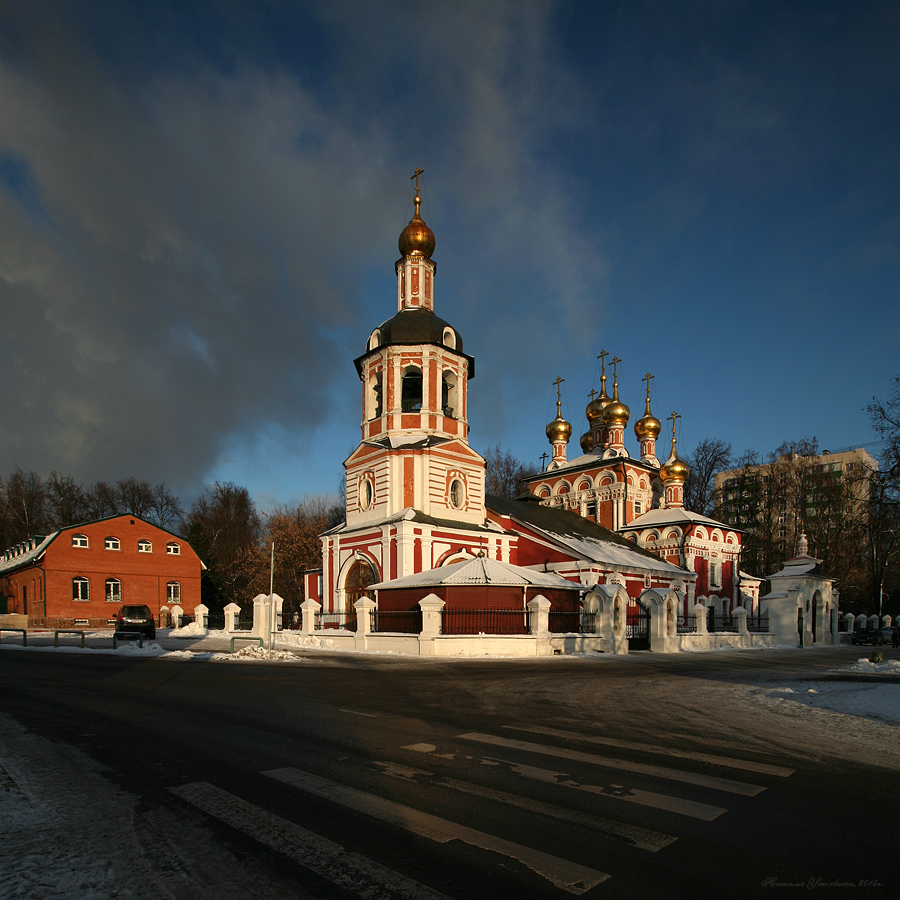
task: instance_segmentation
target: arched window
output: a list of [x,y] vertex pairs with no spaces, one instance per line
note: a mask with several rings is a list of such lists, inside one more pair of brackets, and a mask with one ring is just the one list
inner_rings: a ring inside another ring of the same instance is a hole
[[422,406],[423,390],[422,371],[412,365],[403,371],[401,391],[401,411],[406,413],[411,412],[419,412]]
[[451,482],[449,490],[449,498],[450,506],[456,509],[461,509],[465,502],[465,488],[463,482],[458,478],[454,478]]
[[152,553],[152,542],[146,539],[142,539],[138,541],[138,552],[143,553]]
[[382,372],[377,372],[372,375],[369,384],[368,411],[369,419],[378,418],[382,415],[383,406],[382,399]]
[[120,540],[116,537],[110,536],[105,539],[105,550],[113,550],[117,551],[120,550]]
[[72,546],[79,548],[88,548],[89,544],[89,541],[87,536],[83,534],[77,534],[72,536]]
[[376,582],[376,575],[371,565],[363,560],[357,560],[351,567],[347,574],[344,587],[345,603],[345,611],[349,614],[354,611],[354,604],[364,596],[369,596],[368,587]]
[[445,416],[452,417],[456,417],[458,408],[458,402],[457,379],[455,374],[449,371],[443,372],[442,387],[442,410]]
[[73,600],[78,601],[87,601],[90,599],[89,594],[89,583],[88,579],[82,576],[78,576],[72,579],[73,591]]
[[166,546],[166,553],[169,555],[180,555],[181,551],[180,545],[176,542],[168,542]]
[[179,583],[175,581],[170,581],[167,585],[167,603],[172,604],[177,604],[181,602],[181,588]]
[[120,603],[122,599],[121,586],[121,582],[117,579],[107,579],[105,585],[105,597],[107,602],[111,602]]
[[456,336],[454,331],[451,327],[446,327],[443,332],[443,342],[445,346],[451,349],[456,349]]

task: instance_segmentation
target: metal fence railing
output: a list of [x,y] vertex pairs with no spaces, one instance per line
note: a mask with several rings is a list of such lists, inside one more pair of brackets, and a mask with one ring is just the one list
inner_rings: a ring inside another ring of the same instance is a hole
[[747,621],[747,627],[749,632],[758,633],[765,633],[769,632],[769,618],[768,614],[752,617],[748,616]]
[[568,633],[593,634],[595,631],[596,613],[586,613],[580,610],[568,611],[555,611],[551,609],[548,614],[548,628],[551,633]]
[[451,609],[442,610],[442,633],[446,635],[479,634],[502,635],[531,634],[528,611],[524,610],[492,609],[483,610]]
[[679,615],[676,620],[676,634],[687,634],[696,632],[696,623],[695,616],[691,615]]
[[373,613],[373,622],[372,631],[386,633],[420,634],[422,630],[422,610],[392,611],[375,609]]

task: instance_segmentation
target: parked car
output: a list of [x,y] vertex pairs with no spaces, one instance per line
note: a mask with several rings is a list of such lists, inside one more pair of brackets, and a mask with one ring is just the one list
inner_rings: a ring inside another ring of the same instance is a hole
[[881,645],[885,643],[885,638],[880,628],[866,628],[852,633],[851,644],[862,644]]
[[126,605],[121,607],[116,616],[115,631],[117,635],[125,633],[138,633],[150,639],[154,639],[156,635],[156,624],[152,613],[149,607],[145,605]]

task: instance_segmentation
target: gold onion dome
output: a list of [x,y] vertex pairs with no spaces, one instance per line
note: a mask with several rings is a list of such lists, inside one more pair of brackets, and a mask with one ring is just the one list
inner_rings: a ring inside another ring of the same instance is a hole
[[673,448],[673,453],[667,461],[660,469],[660,479],[665,484],[672,483],[684,483],[689,475],[690,470],[686,463],[678,458]]
[[421,217],[420,212],[421,199],[419,195],[418,180],[415,198],[415,210],[414,215],[399,237],[398,246],[402,256],[416,254],[431,258],[435,248],[435,238],[434,234]]
[[603,420],[608,427],[624,427],[630,419],[630,411],[629,407],[620,401],[618,395],[618,383],[615,381],[613,398],[603,410]]
[[651,439],[655,440],[659,437],[662,427],[661,421],[652,415],[648,398],[644,415],[635,423],[634,428],[635,435],[639,441]]
[[585,454],[590,453],[593,448],[593,439],[591,431],[589,431],[581,435],[580,442],[582,450]]
[[[602,416],[604,404],[603,399],[603,394],[590,401],[586,408],[585,412],[588,422],[592,425],[599,420]],[[606,403],[610,402],[607,396]]]
[[548,440],[552,443],[560,442],[567,443],[572,433],[572,427],[566,420],[561,417],[560,410],[558,410],[557,417],[550,423],[546,426],[546,433]]

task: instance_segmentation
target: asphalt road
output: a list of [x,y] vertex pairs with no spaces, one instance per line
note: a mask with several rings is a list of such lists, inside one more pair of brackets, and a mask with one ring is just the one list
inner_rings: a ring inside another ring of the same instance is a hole
[[[45,896],[198,898],[369,897],[753,897],[853,887],[897,897],[895,838],[900,802],[900,729],[838,714],[783,706],[766,699],[766,688],[818,680],[862,655],[857,648],[677,655],[634,654],[626,660],[570,658],[449,662],[310,653],[294,664],[179,661],[23,651],[5,644],[0,647],[0,762],[22,788],[21,801],[51,807],[60,844],[72,837],[80,858],[93,852],[132,859],[134,872],[108,875],[109,883]],[[40,855],[40,827],[0,846],[4,869]],[[22,878],[6,883],[21,896],[42,896]]]

